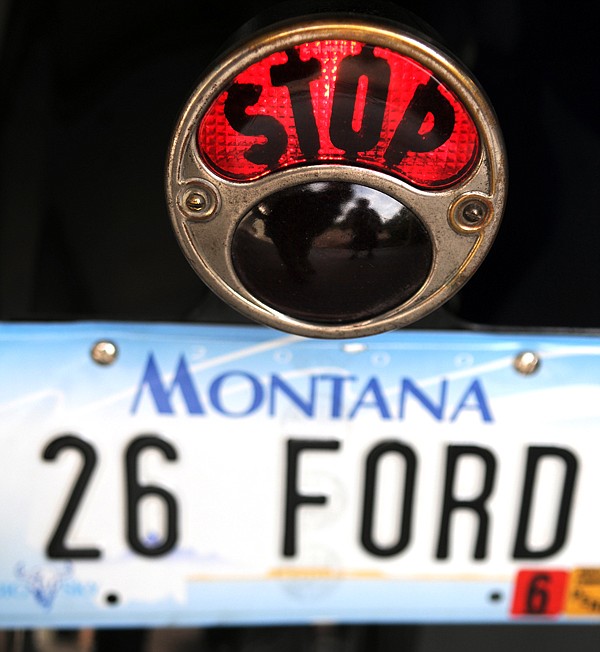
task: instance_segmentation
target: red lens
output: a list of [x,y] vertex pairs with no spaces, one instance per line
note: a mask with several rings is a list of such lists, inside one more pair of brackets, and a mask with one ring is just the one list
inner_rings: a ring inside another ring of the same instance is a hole
[[250,181],[285,167],[322,162],[353,164],[391,173],[420,188],[443,188],[458,182],[470,173],[476,164],[479,150],[479,137],[476,127],[463,104],[426,69],[411,58],[386,49],[348,40],[313,41],[273,54],[245,69],[216,99],[202,119],[198,131],[198,146],[202,158],[214,172],[229,180]]

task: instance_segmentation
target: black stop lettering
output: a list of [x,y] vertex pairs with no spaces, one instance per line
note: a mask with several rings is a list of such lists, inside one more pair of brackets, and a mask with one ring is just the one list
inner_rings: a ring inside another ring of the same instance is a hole
[[271,116],[253,115],[247,115],[246,109],[256,104],[261,94],[263,88],[259,85],[238,83],[234,82],[229,89],[224,106],[224,113],[232,128],[242,135],[249,136],[261,136],[266,138],[266,142],[253,144],[243,155],[247,160],[258,165],[266,165],[271,169],[275,168],[280,158],[286,150],[288,139],[285,129],[277,119]]
[[[360,152],[365,152],[376,146],[380,138],[388,94],[390,77],[390,66],[386,60],[375,56],[372,48],[364,47],[360,54],[344,58],[340,65],[334,94],[330,124],[330,136],[332,144],[345,152],[348,157],[353,158]],[[367,85],[364,101],[364,107],[357,107],[360,78],[364,78]],[[352,123],[357,108],[362,108],[362,116],[360,128],[354,131]]]
[[[454,109],[450,103],[440,92],[438,83],[432,76],[427,83],[418,86],[389,144],[384,156],[386,163],[390,166],[398,165],[404,158],[408,152],[425,152],[432,151],[444,143],[451,135],[454,129],[455,119]],[[425,133],[420,133],[428,113],[433,116],[433,127]]]
[[302,61],[296,49],[285,50],[288,59],[286,63],[272,66],[270,72],[271,82],[274,87],[287,86],[290,97],[299,145],[305,158],[309,159],[317,157],[320,145],[320,141],[313,108],[309,82],[318,78],[321,73],[321,65],[317,58],[312,58],[307,61]]

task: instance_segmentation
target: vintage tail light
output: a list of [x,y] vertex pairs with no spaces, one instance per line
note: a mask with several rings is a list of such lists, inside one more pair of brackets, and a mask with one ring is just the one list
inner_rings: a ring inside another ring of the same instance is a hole
[[340,338],[368,335],[406,325],[426,315],[454,295],[478,267],[494,240],[505,204],[506,166],[502,139],[493,109],[474,78],[447,51],[405,25],[370,16],[350,14],[327,14],[280,21],[235,44],[217,61],[189,98],[174,132],[167,167],[167,198],[175,233],[191,265],[210,288],[233,307],[254,320],[285,331],[313,337]]

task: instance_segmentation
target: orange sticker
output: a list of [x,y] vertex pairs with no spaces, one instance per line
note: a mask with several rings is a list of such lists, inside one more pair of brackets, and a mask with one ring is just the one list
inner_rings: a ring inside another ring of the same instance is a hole
[[594,616],[600,616],[600,568],[580,568],[572,571],[565,608],[565,613],[569,615]]

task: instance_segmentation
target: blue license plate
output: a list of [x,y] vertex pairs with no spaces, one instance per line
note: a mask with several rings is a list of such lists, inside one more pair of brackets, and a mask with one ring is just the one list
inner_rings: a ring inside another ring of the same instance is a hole
[[515,622],[550,619],[562,622],[596,622],[600,613],[600,555],[597,498],[600,493],[600,341],[597,337],[456,332],[399,331],[368,338],[338,341],[307,339],[257,327],[112,323],[6,324],[0,326],[0,617],[1,627],[184,626],[333,622]]

